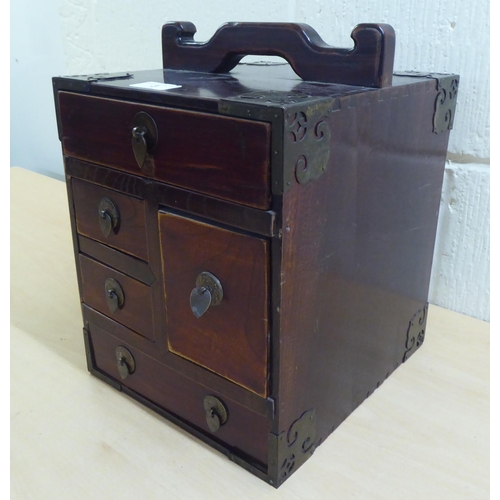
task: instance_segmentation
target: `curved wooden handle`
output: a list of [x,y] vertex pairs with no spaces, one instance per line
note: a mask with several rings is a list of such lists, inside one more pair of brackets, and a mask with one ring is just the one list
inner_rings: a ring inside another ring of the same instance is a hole
[[373,87],[391,86],[394,60],[395,40],[395,30],[388,24],[361,24],[355,27],[351,34],[354,44],[354,49],[338,49],[327,45],[313,28],[305,24],[283,23],[227,23],[221,26],[208,42],[194,42],[196,26],[189,22],[174,22],[163,25],[162,33],[163,67],[169,69],[222,73],[232,70],[245,55],[273,55],[283,57],[303,80]]

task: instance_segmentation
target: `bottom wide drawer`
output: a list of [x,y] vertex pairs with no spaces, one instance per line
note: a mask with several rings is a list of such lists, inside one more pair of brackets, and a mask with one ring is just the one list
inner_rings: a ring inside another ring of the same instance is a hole
[[268,439],[270,427],[268,418],[258,414],[191,380],[98,327],[90,323],[89,328],[90,343],[92,347],[94,368],[117,380],[123,385],[170,413],[194,426],[212,439],[228,447],[232,453],[241,455],[242,458],[251,458],[266,467],[268,459]]

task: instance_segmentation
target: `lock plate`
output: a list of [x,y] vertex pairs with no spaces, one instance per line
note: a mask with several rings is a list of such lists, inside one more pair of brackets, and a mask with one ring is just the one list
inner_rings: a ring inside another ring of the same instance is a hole
[[151,153],[156,146],[158,139],[158,132],[156,124],[153,118],[148,114],[144,112],[140,112],[134,117],[132,128],[132,148],[139,168],[143,167],[148,154]]

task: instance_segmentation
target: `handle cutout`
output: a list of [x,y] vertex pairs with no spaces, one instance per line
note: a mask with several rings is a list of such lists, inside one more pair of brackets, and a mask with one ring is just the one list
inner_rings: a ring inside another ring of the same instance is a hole
[[281,57],[289,63],[298,76],[305,80],[371,87],[386,87],[392,84],[395,44],[395,31],[389,24],[361,24],[355,27],[351,34],[355,48],[347,49],[334,48],[325,43],[314,29],[306,24],[284,23],[226,23],[218,29],[211,39],[206,42],[195,42],[196,25],[189,22],[173,22],[163,25],[162,33],[163,67],[169,69],[222,73],[228,72],[236,66],[245,55],[272,55]]

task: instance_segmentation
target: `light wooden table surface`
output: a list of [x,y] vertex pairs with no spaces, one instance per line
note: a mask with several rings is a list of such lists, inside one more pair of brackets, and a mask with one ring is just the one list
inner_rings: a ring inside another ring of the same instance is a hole
[[311,459],[277,491],[196,439],[89,374],[86,369],[81,318],[65,188],[64,183],[17,168],[11,169],[11,487],[12,499],[90,499],[135,500],[158,499],[327,499],[434,500],[485,499],[489,497],[489,324],[436,307],[430,306],[426,340],[420,351],[401,367],[319,447]]

